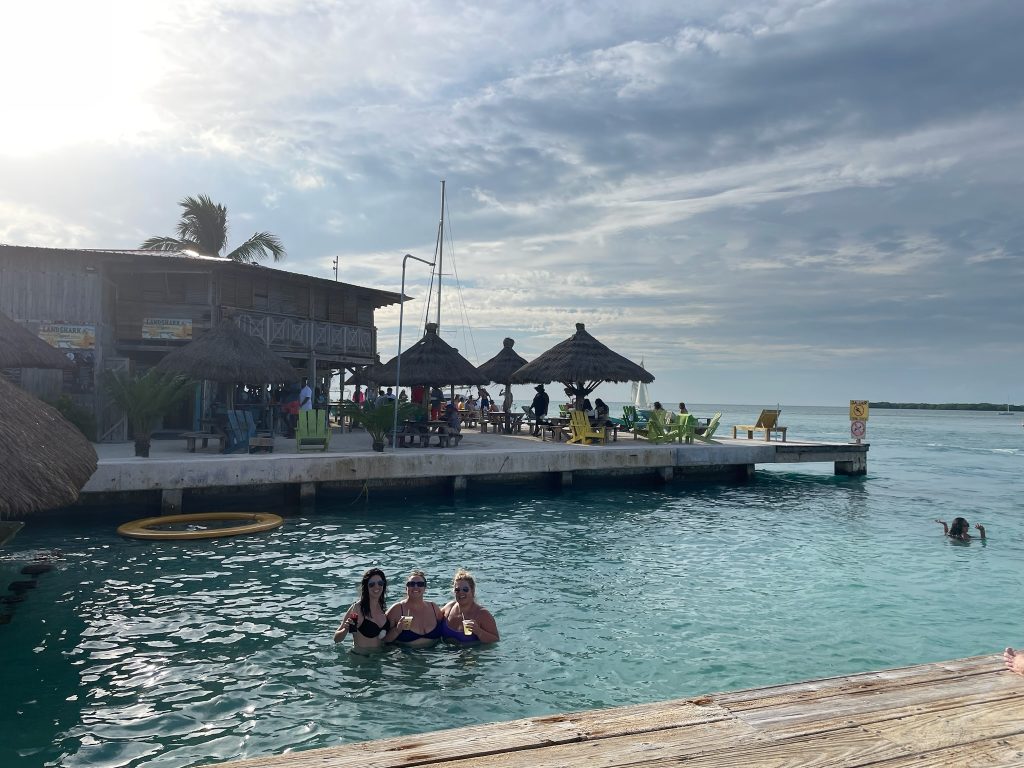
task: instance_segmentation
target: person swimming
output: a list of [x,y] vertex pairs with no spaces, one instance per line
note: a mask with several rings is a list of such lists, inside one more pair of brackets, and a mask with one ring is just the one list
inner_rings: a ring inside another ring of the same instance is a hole
[[412,570],[406,582],[407,595],[405,599],[392,605],[387,614],[387,618],[391,625],[385,637],[385,641],[413,647],[424,647],[435,644],[441,635],[444,618],[440,608],[434,603],[424,599],[427,586],[427,577],[422,570]]
[[446,604],[442,609],[444,620],[442,627],[442,636],[447,640],[462,644],[479,643],[492,643],[499,640],[499,633],[494,618],[488,610],[475,601],[475,579],[467,570],[459,569],[453,579],[453,591],[454,599]]
[[[973,538],[970,533],[970,525],[966,519],[962,517],[957,517],[953,519],[952,525],[947,526],[946,522],[940,519],[934,521],[943,525],[944,535],[955,540],[962,541],[969,541]],[[985,540],[986,536],[985,527],[979,523],[974,526],[979,531],[980,539]]]
[[360,582],[360,600],[349,607],[344,620],[334,634],[334,642],[338,643],[351,633],[355,650],[360,650],[380,648],[387,631],[392,627],[386,616],[386,595],[387,581],[384,572],[378,568],[371,568],[364,572]]

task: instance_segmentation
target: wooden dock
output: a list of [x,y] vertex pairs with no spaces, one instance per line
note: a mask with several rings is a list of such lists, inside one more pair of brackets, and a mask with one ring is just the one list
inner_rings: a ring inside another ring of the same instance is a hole
[[643,705],[517,720],[226,763],[219,768],[394,768],[414,766],[465,768],[650,768],[681,764],[706,768],[864,766],[883,768],[954,766],[1024,766],[1024,678],[1005,671],[1000,654],[963,659]]

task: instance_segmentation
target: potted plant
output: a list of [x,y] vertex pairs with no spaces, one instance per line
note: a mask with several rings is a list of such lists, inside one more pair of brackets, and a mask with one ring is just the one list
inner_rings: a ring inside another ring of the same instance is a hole
[[106,388],[117,405],[125,412],[135,441],[135,456],[149,457],[152,430],[157,420],[191,391],[191,381],[180,375],[162,373],[153,368],[143,374],[131,376],[108,370],[105,375]]
[[351,418],[354,425],[362,426],[372,438],[372,449],[379,452],[383,452],[388,434],[392,431],[395,420],[395,411],[397,407],[398,422],[400,426],[403,421],[414,419],[426,414],[425,407],[410,403],[392,402],[386,402],[377,407],[371,406],[365,407],[352,403],[345,404],[342,408],[342,414]]

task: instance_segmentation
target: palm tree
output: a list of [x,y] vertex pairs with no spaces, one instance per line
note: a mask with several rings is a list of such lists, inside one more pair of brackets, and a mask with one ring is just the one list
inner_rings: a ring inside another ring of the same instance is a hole
[[149,457],[152,430],[157,420],[189,393],[192,387],[191,381],[183,376],[163,373],[153,368],[143,374],[131,376],[113,371],[105,371],[105,385],[114,402],[126,413],[135,441],[135,456]]
[[[221,256],[227,245],[228,230],[226,209],[223,205],[214,203],[208,195],[200,195],[196,197],[186,197],[178,203],[185,210],[177,226],[178,237],[157,236],[149,238],[140,245],[141,249],[168,251],[190,250],[206,256]],[[270,254],[275,262],[283,259],[286,254],[280,239],[275,235],[265,232],[257,232],[241,245],[225,255],[228,260],[252,264],[265,258]]]

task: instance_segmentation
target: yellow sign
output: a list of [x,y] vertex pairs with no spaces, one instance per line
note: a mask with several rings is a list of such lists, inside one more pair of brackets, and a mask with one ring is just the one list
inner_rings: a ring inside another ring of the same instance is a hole
[[852,420],[856,420],[867,421],[869,417],[869,408],[868,401],[864,400],[851,400],[850,403],[849,418]]
[[39,337],[55,348],[62,349],[75,349],[90,350],[95,348],[95,325],[53,323],[41,325],[38,332]]
[[143,318],[141,335],[143,339],[192,339],[192,319],[162,318]]

